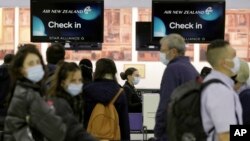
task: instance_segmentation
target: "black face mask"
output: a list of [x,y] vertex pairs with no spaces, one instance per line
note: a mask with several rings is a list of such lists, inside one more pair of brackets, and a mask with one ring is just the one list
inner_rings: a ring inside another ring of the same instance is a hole
[[236,79],[237,75],[232,76],[231,78],[234,82],[235,85],[238,81]]

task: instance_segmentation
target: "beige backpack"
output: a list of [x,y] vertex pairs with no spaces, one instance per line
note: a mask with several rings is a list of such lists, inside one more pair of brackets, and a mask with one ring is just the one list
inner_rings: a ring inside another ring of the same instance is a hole
[[116,100],[120,95],[122,93],[123,89],[121,88],[108,105],[105,105],[101,103],[97,103],[91,114],[87,129],[87,132],[99,139],[110,140],[119,140],[121,139],[119,121],[119,117],[115,107],[114,104]]

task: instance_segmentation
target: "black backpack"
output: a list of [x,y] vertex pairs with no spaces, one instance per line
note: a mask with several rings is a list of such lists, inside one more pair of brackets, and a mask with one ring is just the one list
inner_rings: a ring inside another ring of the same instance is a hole
[[[196,79],[198,80],[193,80],[183,84],[175,89],[171,95],[171,97],[170,102],[168,106],[167,117],[167,135],[169,140],[172,141],[206,141],[207,135],[204,130],[202,123],[201,114],[201,101],[200,103],[201,97],[201,93],[204,88],[213,83],[221,83],[225,85],[221,80],[215,79],[210,80],[204,83],[202,83],[202,79]],[[213,128],[208,132],[210,133],[215,129]]]

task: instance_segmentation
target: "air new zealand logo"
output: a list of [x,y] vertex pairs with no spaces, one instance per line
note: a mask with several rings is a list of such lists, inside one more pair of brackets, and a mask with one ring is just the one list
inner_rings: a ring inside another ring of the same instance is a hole
[[208,7],[205,11],[206,14],[209,15],[213,12],[213,11],[212,7]]
[[86,14],[89,14],[92,10],[90,6],[87,6],[84,10],[85,15]]

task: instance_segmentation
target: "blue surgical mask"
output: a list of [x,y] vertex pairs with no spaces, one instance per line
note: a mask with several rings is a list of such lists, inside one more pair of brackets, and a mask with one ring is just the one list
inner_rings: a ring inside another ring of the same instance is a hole
[[134,77],[133,84],[136,85],[140,82],[140,77]]
[[66,91],[72,96],[76,96],[80,94],[82,91],[83,84],[82,83],[78,84],[70,83],[67,87]]
[[45,73],[43,69],[42,65],[37,65],[32,67],[31,67],[26,70],[27,75],[26,78],[35,83],[39,82],[40,81],[41,81],[44,76]]

